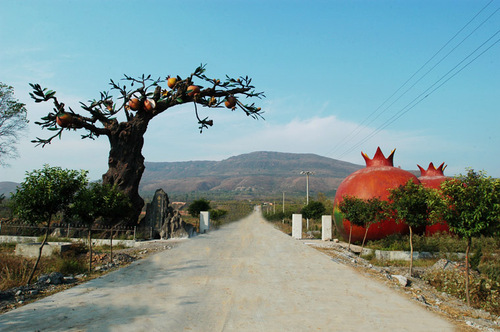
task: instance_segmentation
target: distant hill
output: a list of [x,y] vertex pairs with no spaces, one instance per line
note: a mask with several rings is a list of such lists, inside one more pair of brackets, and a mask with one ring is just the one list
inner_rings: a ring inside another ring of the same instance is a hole
[[19,184],[20,183],[10,182],[0,182],[0,195],[4,193],[5,197],[10,197],[10,194],[16,192],[16,189]]
[[[345,177],[364,166],[349,163],[313,154],[306,154],[271,152],[254,152],[236,156],[220,161],[151,162],[144,163],[146,168],[141,181],[140,188],[141,195],[146,196],[151,195],[157,189],[161,188],[170,195],[178,195],[203,192],[208,193],[228,193],[237,197],[250,197],[262,195],[275,195],[284,192],[288,195],[305,195],[306,185],[306,177],[299,172],[304,171],[313,171],[314,175],[309,176],[309,188],[311,196],[319,192],[332,195]],[[0,194],[4,193],[8,197],[10,192],[15,192],[18,183],[10,182],[0,182]]]
[[141,192],[152,192],[159,188],[161,188],[170,194],[174,193],[209,192],[226,191],[251,194],[253,195],[279,193],[284,191],[289,194],[305,192],[306,182],[306,176],[299,173],[303,170],[313,171],[315,175],[309,176],[309,185],[310,193],[333,193],[344,178],[364,166],[345,162],[313,154],[305,154],[270,152],[255,152],[236,156],[220,161],[153,162],[145,162],[145,169],[140,188]]

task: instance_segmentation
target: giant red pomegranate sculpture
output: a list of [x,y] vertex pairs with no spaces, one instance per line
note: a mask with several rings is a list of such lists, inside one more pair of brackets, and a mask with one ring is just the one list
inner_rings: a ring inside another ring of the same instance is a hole
[[[366,163],[366,167],[355,172],[348,176],[338,187],[334,201],[333,217],[337,230],[347,239],[349,235],[350,222],[344,218],[338,207],[344,196],[349,195],[364,199],[377,197],[383,200],[387,200],[390,193],[387,189],[392,189],[405,184],[410,179],[417,183],[418,181],[417,177],[411,173],[402,169],[393,166],[394,149],[386,159],[379,146],[372,160],[362,151],[362,155]],[[395,233],[404,234],[408,232],[408,225],[401,223],[397,223],[392,219],[387,219],[370,226],[367,235],[367,240],[375,240],[380,239]],[[362,241],[366,228],[353,225],[351,241]]]
[[[446,167],[443,162],[437,169],[432,162],[429,165],[427,170],[425,170],[419,165],[417,165],[422,175],[418,178],[423,185],[428,188],[439,189],[442,182],[444,182],[447,178],[444,174],[444,170]],[[430,235],[441,232],[449,232],[449,228],[445,221],[441,222],[433,225],[427,226],[425,231],[426,235]]]

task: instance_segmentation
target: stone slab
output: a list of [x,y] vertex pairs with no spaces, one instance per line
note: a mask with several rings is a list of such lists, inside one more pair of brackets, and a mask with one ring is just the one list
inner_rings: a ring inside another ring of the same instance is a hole
[[200,233],[206,233],[208,230],[209,232],[210,224],[210,218],[209,211],[201,211],[200,214]]
[[332,216],[330,215],[323,215],[322,218],[322,240],[325,241],[330,241],[332,238]]
[[[67,242],[49,242],[44,245],[42,252],[42,257],[48,257],[54,254],[60,255],[66,251],[71,247],[71,243]],[[39,252],[39,248],[42,243],[19,243],[16,245],[15,254],[17,255],[27,257],[38,257]]]
[[293,214],[292,217],[292,237],[296,239],[302,239],[302,214]]

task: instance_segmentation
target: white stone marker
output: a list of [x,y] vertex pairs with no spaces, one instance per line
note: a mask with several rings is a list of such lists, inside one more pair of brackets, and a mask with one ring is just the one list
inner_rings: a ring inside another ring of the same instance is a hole
[[332,238],[332,216],[330,215],[323,215],[322,218],[322,240],[325,241],[330,241]]
[[200,233],[206,233],[209,229],[210,222],[209,211],[201,211],[200,214]]
[[293,214],[292,217],[292,237],[296,239],[302,239],[302,214]]

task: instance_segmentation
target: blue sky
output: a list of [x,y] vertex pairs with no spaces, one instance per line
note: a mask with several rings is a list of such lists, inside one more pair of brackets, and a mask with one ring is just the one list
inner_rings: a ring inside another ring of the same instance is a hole
[[43,149],[29,142],[36,137],[47,137],[49,132],[41,130],[33,123],[52,109],[51,105],[33,103],[28,95],[30,82],[55,90],[60,99],[76,111],[79,102],[99,97],[99,92],[109,90],[109,79],[119,80],[124,74],[136,76],[146,73],[158,78],[173,75],[187,76],[201,63],[207,64],[206,74],[211,77],[250,76],[257,90],[265,92],[267,98],[255,101],[264,111],[265,120],[254,120],[241,113],[222,109],[201,111],[214,119],[214,126],[200,135],[192,104],[169,109],[151,122],[146,135],[143,153],[147,161],[221,160],[231,156],[256,151],[311,153],[364,165],[361,150],[372,157],[378,145],[387,156],[395,147],[395,166],[416,170],[418,164],[426,168],[430,162],[447,164],[446,175],[465,173],[467,167],[486,171],[490,176],[500,177],[500,108],[500,43],[494,44],[500,37],[500,1],[481,0],[383,1],[192,1],[3,1],[0,16],[0,82],[14,86],[16,97],[28,106],[30,126],[18,146],[20,157],[10,161],[11,167],[0,169],[0,181],[22,181],[26,172],[47,165],[90,170],[90,177],[97,180],[106,170],[109,145],[105,136],[95,141],[81,140],[79,132],[70,132]]

